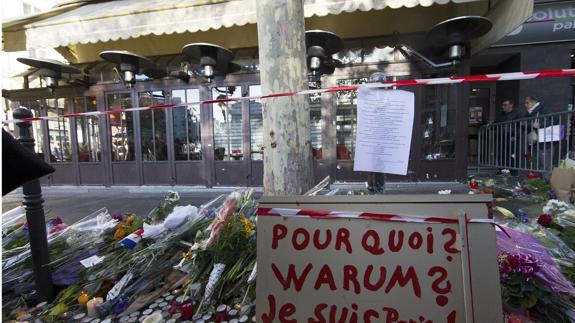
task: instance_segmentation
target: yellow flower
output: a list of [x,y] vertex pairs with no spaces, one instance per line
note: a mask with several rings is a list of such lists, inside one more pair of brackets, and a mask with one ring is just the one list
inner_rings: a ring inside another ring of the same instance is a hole
[[255,229],[255,225],[248,219],[244,216],[242,216],[240,220],[243,226],[243,229],[247,236],[251,235]]

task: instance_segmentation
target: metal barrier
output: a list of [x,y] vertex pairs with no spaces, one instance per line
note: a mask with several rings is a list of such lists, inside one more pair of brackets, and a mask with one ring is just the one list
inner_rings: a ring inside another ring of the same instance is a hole
[[548,173],[563,159],[572,152],[572,124],[573,110],[560,112],[485,125],[480,128],[478,134],[478,166],[541,172]]

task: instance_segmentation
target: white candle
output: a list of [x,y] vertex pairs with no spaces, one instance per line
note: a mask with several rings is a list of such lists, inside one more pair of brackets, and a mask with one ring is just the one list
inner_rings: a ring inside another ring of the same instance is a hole
[[96,305],[104,303],[103,302],[103,298],[99,297],[95,298],[94,298],[88,301],[86,305],[87,307],[87,312],[88,316],[95,317],[99,316],[98,309],[97,311]]

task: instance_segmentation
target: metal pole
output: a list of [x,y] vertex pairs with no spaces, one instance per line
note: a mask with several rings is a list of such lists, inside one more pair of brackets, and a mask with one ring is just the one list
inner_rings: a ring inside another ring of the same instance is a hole
[[[23,205],[25,206],[27,222],[30,240],[30,245],[34,275],[39,301],[52,301],[54,296],[50,269],[48,265],[50,261],[47,239],[46,226],[43,207],[43,201],[41,190],[40,179],[34,179],[24,184],[22,188],[23,196]],[[20,143],[32,151],[34,151],[35,141],[32,134],[30,122],[20,122],[16,124],[19,129],[19,135],[17,139]],[[13,115],[14,119],[20,119],[33,117],[31,111],[20,106],[13,111]]]

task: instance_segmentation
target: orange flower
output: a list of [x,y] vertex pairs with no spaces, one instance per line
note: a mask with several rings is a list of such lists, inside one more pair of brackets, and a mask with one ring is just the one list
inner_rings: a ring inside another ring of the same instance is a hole
[[114,234],[114,240],[117,241],[121,240],[122,239],[126,236],[125,226],[124,224],[120,224]]

